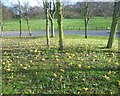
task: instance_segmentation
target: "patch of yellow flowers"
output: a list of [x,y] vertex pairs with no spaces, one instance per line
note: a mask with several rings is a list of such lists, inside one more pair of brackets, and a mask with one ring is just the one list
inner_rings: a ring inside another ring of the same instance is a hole
[[52,75],[55,77],[57,77],[57,74],[55,73]]
[[78,64],[78,68],[81,68],[81,64]]
[[64,69],[60,69],[61,72],[64,72]]

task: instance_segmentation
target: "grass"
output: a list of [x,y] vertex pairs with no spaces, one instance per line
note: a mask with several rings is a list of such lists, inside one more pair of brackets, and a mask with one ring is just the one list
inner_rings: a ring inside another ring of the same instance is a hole
[[105,48],[107,41],[108,37],[92,37],[92,36],[87,39],[84,39],[84,37],[79,35],[65,35],[65,39],[64,41],[65,47],[63,51],[58,50],[58,37],[56,36],[57,37],[51,39],[51,47],[49,48],[46,47],[46,41],[45,37],[20,37],[22,38],[14,37],[9,37],[5,38],[5,36],[2,40],[2,55],[3,53],[2,60],[2,93],[5,94],[118,94],[118,88],[120,88],[120,82],[119,65],[118,60],[119,56],[118,45],[118,40],[116,39],[114,43],[114,45],[112,49],[107,49]]
[[[90,19],[89,25],[89,29],[92,30],[101,29],[99,30],[104,30],[108,29],[111,25],[112,18],[110,17],[109,17],[106,19],[105,19],[102,17],[94,17]],[[83,30],[84,28],[84,20],[82,19],[64,19],[64,29],[67,30],[81,30],[79,29]],[[14,20],[5,20],[4,23],[4,31],[14,31],[19,30],[19,21],[16,19],[12,19]],[[31,30],[45,30],[45,19],[39,19],[41,20],[37,19],[30,19],[30,26]],[[23,18],[23,21],[22,26],[23,30],[27,30],[27,27],[26,22]],[[57,29],[57,21],[55,18],[55,29]]]

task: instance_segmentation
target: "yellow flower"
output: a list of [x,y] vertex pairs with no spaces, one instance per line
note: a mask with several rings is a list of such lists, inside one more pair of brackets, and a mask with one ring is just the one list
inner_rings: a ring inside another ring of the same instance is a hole
[[78,64],[78,67],[81,68],[81,64]]
[[87,53],[86,56],[89,56]]
[[5,62],[8,63],[9,63],[9,61]]
[[95,61],[95,59],[91,60],[94,61]]
[[59,61],[58,57],[57,59],[56,57],[56,61]]
[[8,70],[8,72],[12,70],[8,69],[6,69],[7,72]]
[[32,60],[31,60],[28,62],[32,63]]
[[66,53],[67,56],[69,53]]
[[111,74],[113,72],[109,71],[108,74]]
[[23,65],[24,64],[20,64],[21,68]]
[[117,62],[114,64],[119,65],[119,63]]
[[81,59],[81,61],[84,61],[84,59]]
[[75,56],[75,54],[72,54],[70,55]]
[[45,61],[45,58],[40,59],[43,61]]
[[57,63],[56,66],[59,66]]
[[88,88],[86,87],[84,87],[83,90],[88,91]]
[[106,75],[103,77],[108,80],[110,78]]
[[5,65],[5,62],[4,62],[1,64]]
[[61,78],[63,78],[62,74],[60,77]]
[[59,70],[62,72],[64,72],[64,70],[62,69]]
[[52,75],[55,77],[57,77],[57,74],[55,73]]
[[67,65],[71,66],[72,64],[72,62],[71,62]]
[[120,80],[117,80],[117,83],[120,87]]
[[37,49],[33,52],[37,53]]
[[67,57],[70,59],[73,57],[69,56]]
[[84,77],[82,80],[85,81]]
[[111,60],[111,59],[109,59],[108,61],[110,64]]
[[80,94],[79,90],[77,93],[78,94]]
[[88,69],[90,69],[90,66],[87,66]]
[[3,53],[6,54],[6,52]]
[[23,69],[27,69],[27,67],[23,67]]
[[76,79],[79,79],[77,78],[79,77],[75,76]]
[[77,60],[80,60],[79,56],[78,58],[77,56]]
[[60,57],[56,55],[55,57],[57,58]]

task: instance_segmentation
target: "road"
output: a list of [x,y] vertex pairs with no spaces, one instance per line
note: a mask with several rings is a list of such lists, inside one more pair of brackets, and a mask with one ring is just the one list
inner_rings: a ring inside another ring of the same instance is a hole
[[[88,36],[109,36],[109,32],[111,31],[107,30],[88,30]],[[64,30],[64,34],[77,34],[84,35],[84,30]],[[11,36],[19,36],[19,31],[10,31],[8,32],[3,32],[3,36],[5,37],[8,36],[6,37]],[[32,36],[40,36],[45,35],[45,31],[32,31]],[[23,31],[22,34],[22,36],[28,36],[28,32],[27,31]],[[119,35],[117,34],[116,34],[116,37],[120,37],[120,33]],[[56,32],[55,30],[55,34],[58,34],[57,30]]]

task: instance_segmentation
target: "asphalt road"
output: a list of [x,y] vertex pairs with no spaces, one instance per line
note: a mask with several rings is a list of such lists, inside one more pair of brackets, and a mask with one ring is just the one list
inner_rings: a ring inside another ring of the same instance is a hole
[[[88,36],[109,36],[109,32],[111,31],[107,30],[88,30]],[[64,34],[77,34],[84,35],[84,30],[64,30]],[[6,37],[11,36],[19,36],[19,31],[10,31],[8,32],[3,32],[3,36],[5,37],[8,36]],[[30,31],[32,32],[32,36],[44,36],[45,35],[45,31]],[[30,34],[26,31],[22,31],[22,36],[27,36]],[[116,34],[116,37],[120,37],[120,34]],[[58,34],[58,31],[55,31],[55,34]]]

